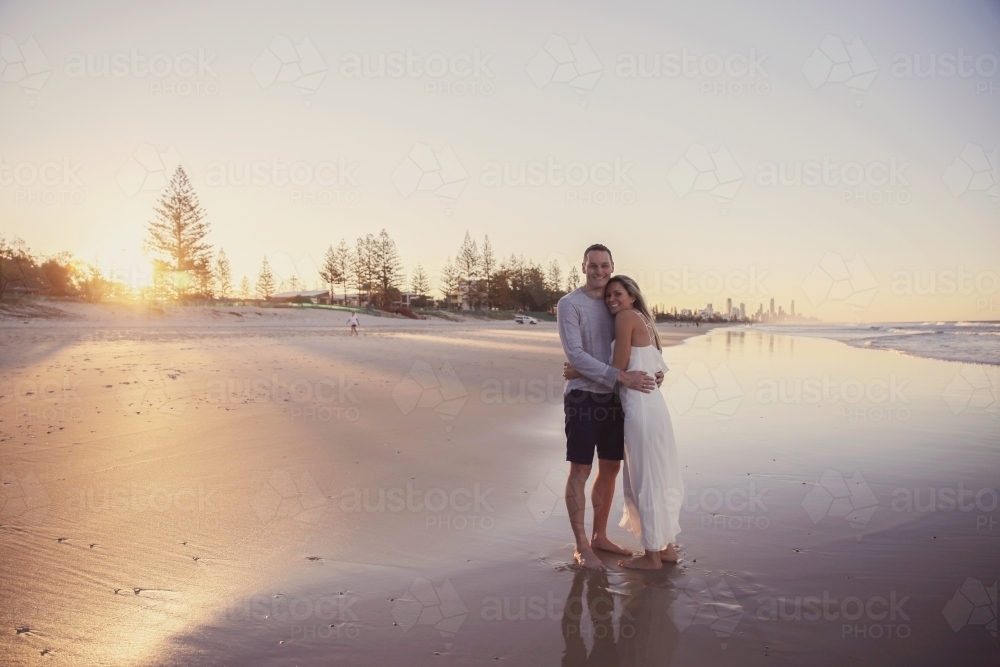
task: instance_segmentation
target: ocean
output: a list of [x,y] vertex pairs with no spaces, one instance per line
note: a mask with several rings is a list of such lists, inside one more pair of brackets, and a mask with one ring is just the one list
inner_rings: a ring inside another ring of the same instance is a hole
[[1000,365],[1000,322],[992,321],[977,322],[973,321],[863,324],[770,324],[754,326],[753,329],[800,336],[821,337],[837,340],[855,347],[889,350],[913,356],[969,363]]

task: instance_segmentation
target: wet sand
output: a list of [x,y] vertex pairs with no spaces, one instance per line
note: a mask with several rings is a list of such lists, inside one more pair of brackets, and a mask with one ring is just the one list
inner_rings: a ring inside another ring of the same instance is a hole
[[[561,495],[566,473],[561,406],[561,351],[554,325],[362,319],[361,336],[349,339],[340,314],[319,311],[115,313],[82,309],[74,320],[0,319],[0,467],[3,477],[0,537],[0,650],[7,665],[127,665],[526,664],[538,665],[989,664],[997,659],[995,583],[1000,542],[995,490],[1000,473],[995,371],[984,383],[978,367],[851,348],[835,342],[746,331],[665,326],[668,396],[689,492],[682,515],[681,565],[653,573],[623,572],[609,555],[607,575],[584,574],[573,568],[571,537]],[[637,540],[616,525],[611,536],[634,549]]]

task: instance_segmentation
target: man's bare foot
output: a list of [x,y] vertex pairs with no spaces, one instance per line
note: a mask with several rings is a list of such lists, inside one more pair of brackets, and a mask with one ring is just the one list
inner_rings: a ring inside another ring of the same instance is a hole
[[605,536],[600,537],[594,536],[591,540],[590,545],[592,549],[599,549],[622,555],[633,555],[632,551],[614,543],[610,539]]
[[640,556],[633,556],[632,558],[620,560],[618,564],[623,567],[632,569],[655,570],[661,569],[662,563],[658,552],[647,552]]
[[673,564],[677,563],[679,559],[679,555],[676,550],[673,544],[668,544],[667,548],[660,551],[659,554],[661,561],[666,563]]
[[602,561],[597,556],[591,548],[588,547],[583,549],[577,548],[574,554],[577,563],[584,569],[599,571],[605,571],[606,569]]

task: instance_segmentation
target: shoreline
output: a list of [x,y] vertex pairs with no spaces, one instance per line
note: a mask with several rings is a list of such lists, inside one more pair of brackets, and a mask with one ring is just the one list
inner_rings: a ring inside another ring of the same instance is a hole
[[[976,349],[968,349],[957,352],[953,349],[938,350],[902,346],[903,342],[923,341],[941,344],[939,340],[932,336],[953,334],[956,343],[969,343],[960,338],[960,334],[981,333],[967,328],[979,325],[996,329],[985,333],[994,336],[1000,336],[1000,321],[976,321],[962,320],[953,322],[920,323],[912,322],[871,324],[857,330],[842,324],[823,324],[817,325],[785,324],[758,325],[765,327],[757,330],[777,335],[794,336],[802,338],[821,338],[834,341],[856,349],[863,349],[896,353],[907,357],[995,367],[1000,366],[1000,337],[990,350],[988,344],[995,339],[987,339]],[[891,328],[939,327],[954,327],[953,331],[947,332],[934,330],[893,333],[886,331]],[[842,327],[849,335],[838,336],[836,332],[824,331],[822,327]],[[985,354],[992,354],[995,358],[981,358]]]

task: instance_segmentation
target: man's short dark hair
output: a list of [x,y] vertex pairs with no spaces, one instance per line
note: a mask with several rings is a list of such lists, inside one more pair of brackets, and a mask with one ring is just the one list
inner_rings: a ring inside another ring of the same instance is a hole
[[611,252],[609,248],[602,244],[598,243],[597,244],[593,244],[586,249],[583,256],[584,261],[586,261],[588,254],[592,251],[602,251],[608,253],[610,261],[613,265],[613,257]]

